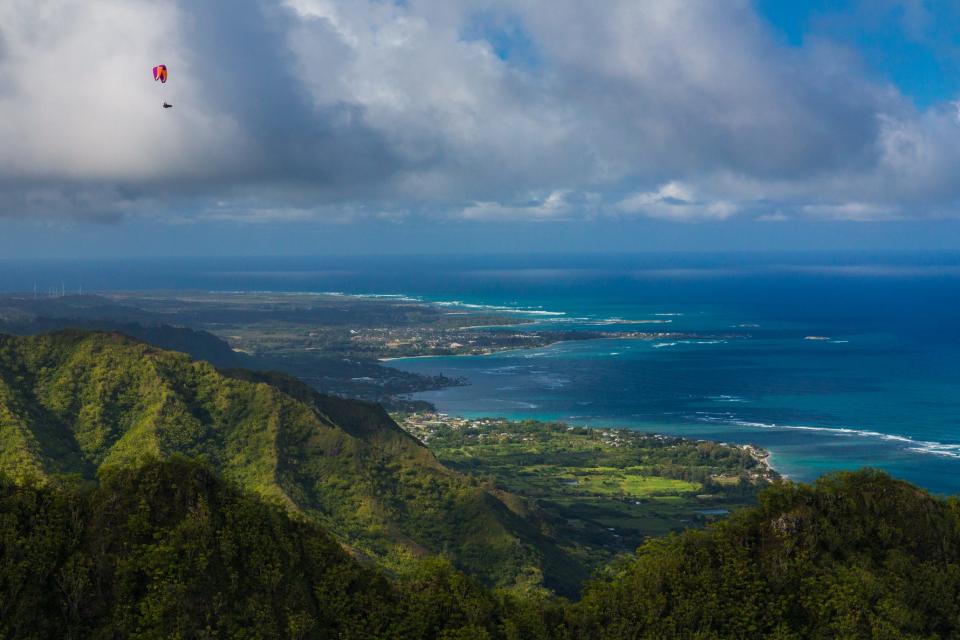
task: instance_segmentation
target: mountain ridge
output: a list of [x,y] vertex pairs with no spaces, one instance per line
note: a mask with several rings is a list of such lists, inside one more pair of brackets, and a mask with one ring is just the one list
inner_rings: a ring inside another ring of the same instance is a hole
[[830,474],[809,486],[780,481],[763,491],[759,504],[702,530],[690,530],[645,543],[636,554],[611,565],[587,585],[581,601],[573,603],[535,591],[489,590],[436,557],[414,563],[390,576],[353,559],[322,527],[219,477],[207,465],[175,455],[165,460],[104,469],[97,484],[56,476],[46,483],[13,484],[0,473],[0,638],[114,638],[119,637],[436,639],[443,640],[598,640],[684,638],[960,638],[960,505],[873,470]]
[[228,480],[316,521],[352,550],[396,569],[415,556],[445,553],[460,567],[492,584],[534,586],[544,583],[569,591],[586,576],[539,528],[534,520],[522,517],[475,480],[445,468],[420,442],[400,429],[379,406],[320,395],[302,383],[280,374],[230,371],[224,374],[208,363],[157,348],[115,332],[63,331],[28,337],[0,336],[0,422],[10,427],[0,439],[0,471],[19,481],[42,480],[52,474],[74,474],[91,481],[106,469],[139,465],[176,454],[204,460]]

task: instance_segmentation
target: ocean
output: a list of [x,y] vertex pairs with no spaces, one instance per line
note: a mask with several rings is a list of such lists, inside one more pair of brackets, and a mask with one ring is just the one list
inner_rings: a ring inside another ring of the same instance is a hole
[[410,371],[466,378],[468,385],[416,395],[450,414],[564,421],[587,426],[614,426],[737,443],[753,443],[771,450],[773,466],[792,479],[808,481],[827,471],[873,466],[939,493],[960,493],[960,253],[779,253],[758,254],[264,258],[67,262],[0,262],[0,289],[26,291],[33,287],[96,290],[189,289],[244,291],[336,291],[345,293],[405,295],[457,307],[507,309],[522,313],[546,329],[620,332],[655,331],[697,334],[691,339],[642,340],[619,338],[559,343],[549,347],[479,356],[424,358],[391,361],[389,365]]

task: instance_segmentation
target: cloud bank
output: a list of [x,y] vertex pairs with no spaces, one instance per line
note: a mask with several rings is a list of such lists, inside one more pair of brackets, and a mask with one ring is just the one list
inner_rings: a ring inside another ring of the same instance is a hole
[[[895,86],[869,72],[854,52],[823,38],[795,48],[778,41],[748,1],[672,0],[585,3],[578,0],[325,0],[170,2],[139,0],[6,0],[0,10],[0,216],[116,220],[128,216],[148,216],[175,222],[210,219],[279,223],[285,220],[426,217],[496,220],[645,216],[682,221],[752,217],[769,221],[796,218],[866,220],[958,216],[960,208],[960,123],[955,101],[918,109]],[[149,69],[162,61],[172,73],[166,86],[153,82]]]

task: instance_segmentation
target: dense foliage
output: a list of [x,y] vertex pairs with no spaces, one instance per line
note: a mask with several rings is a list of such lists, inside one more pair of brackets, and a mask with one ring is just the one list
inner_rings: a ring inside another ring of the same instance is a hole
[[757,493],[779,476],[765,464],[762,452],[753,447],[720,444],[619,429],[574,427],[567,424],[485,418],[471,419],[434,413],[395,414],[399,425],[424,442],[446,467],[483,479],[490,487],[501,488],[535,506],[550,533],[563,549],[593,570],[610,562],[618,554],[634,551],[645,539],[708,523],[738,508],[756,503]]
[[[711,526],[645,542],[634,555],[607,567],[572,605],[535,588],[544,573],[561,584],[575,584],[583,570],[542,532],[525,500],[448,469],[376,406],[318,395],[298,381],[267,373],[229,372],[113,334],[64,332],[29,338],[0,337],[0,640],[27,638],[389,638],[596,640],[627,638],[960,638],[960,505],[874,471],[828,475],[812,486],[778,482],[760,494],[759,503]],[[690,464],[707,470],[720,461],[749,475],[757,471],[751,457],[687,443]],[[646,463],[625,448],[611,445],[608,461],[615,477]],[[491,448],[491,461],[529,453],[529,446],[514,452],[510,437]],[[532,429],[520,438],[541,434],[540,444],[571,443]],[[559,460],[571,468],[584,450],[576,447]],[[664,471],[654,477],[688,482]],[[378,557],[388,574],[365,560]]]
[[177,454],[203,459],[226,478],[321,525],[350,548],[378,559],[384,565],[397,570],[421,555],[446,553],[456,565],[490,584],[534,586],[544,582],[573,590],[585,575],[536,526],[474,480],[444,468],[424,446],[398,428],[379,406],[322,396],[290,378],[233,372],[229,377],[182,354],[160,350],[118,334],[66,331],[31,337],[0,336],[0,471],[20,482],[42,480],[53,474],[72,473],[91,480],[101,470],[136,464]]
[[55,482],[39,487],[0,483],[0,638],[354,638],[358,639],[464,637],[497,619],[491,595],[441,561],[418,566],[399,589],[372,569],[363,567],[318,527],[225,484],[204,467],[176,457],[170,461],[104,471],[100,485]]
[[580,639],[689,637],[708,638],[770,637],[777,638],[960,638],[960,506],[956,499],[940,500],[915,487],[875,471],[823,476],[814,486],[783,484],[761,493],[760,506],[743,511],[705,531],[693,531],[644,544],[635,560],[589,587],[582,601],[573,608],[573,636]]
[[960,638],[960,506],[877,472],[846,473],[823,478],[813,487],[783,483],[765,491],[760,505],[702,531],[690,531],[643,545],[634,559],[612,568],[588,587],[582,600],[574,605],[535,593],[491,591],[438,558],[410,564],[401,574],[388,577],[352,558],[316,525],[218,479],[206,466],[177,457],[167,461],[102,471],[99,484],[58,478],[41,485],[0,480],[0,638],[394,638],[592,640],[631,638]]

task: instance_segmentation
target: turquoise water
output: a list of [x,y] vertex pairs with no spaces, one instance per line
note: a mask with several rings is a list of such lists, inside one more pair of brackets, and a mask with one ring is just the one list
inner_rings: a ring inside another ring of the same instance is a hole
[[773,465],[793,479],[809,480],[828,470],[875,466],[938,492],[960,494],[960,254],[781,254],[663,255],[342,258],[261,258],[81,263],[0,263],[0,289],[29,290],[35,281],[60,283],[68,273],[68,290],[81,280],[85,290],[170,288],[174,289],[309,291],[405,295],[448,304],[453,312],[463,304],[520,310],[546,327],[575,330],[698,332],[700,339],[647,341],[616,339],[561,343],[548,348],[483,356],[393,361],[391,365],[415,372],[465,377],[471,384],[419,395],[448,413],[562,420],[583,425],[611,425],[763,446],[773,451]]
[[604,275],[565,274],[569,278],[583,277],[591,285],[557,289],[557,281],[543,281],[544,272],[510,274],[514,282],[527,282],[526,296],[489,296],[490,305],[527,307],[544,327],[576,330],[697,332],[702,337],[685,340],[610,339],[562,343],[546,348],[473,357],[450,357],[395,361],[390,364],[410,371],[466,378],[470,385],[416,395],[446,412],[470,416],[498,415],[517,419],[534,418],[598,426],[611,425],[763,446],[771,450],[775,467],[791,478],[809,481],[825,471],[875,466],[939,492],[960,494],[960,344],[957,307],[958,281],[952,270],[892,268],[872,271],[860,269],[818,272],[761,269],[747,273],[710,271],[681,273],[627,282]]
[[391,363],[406,370],[466,377],[471,385],[417,395],[446,412],[472,416],[493,415],[554,420],[590,425],[614,425],[725,441],[758,444],[773,450],[775,467],[793,479],[810,480],[826,470],[877,466],[940,492],[960,490],[960,443],[957,439],[956,420],[960,414],[955,387],[934,378],[933,370],[918,372],[922,365],[903,366],[904,353],[890,353],[882,336],[843,334],[843,341],[811,342],[799,337],[753,337],[722,341],[675,341],[669,346],[633,340],[609,340],[560,344],[549,348],[485,356],[407,360]]

